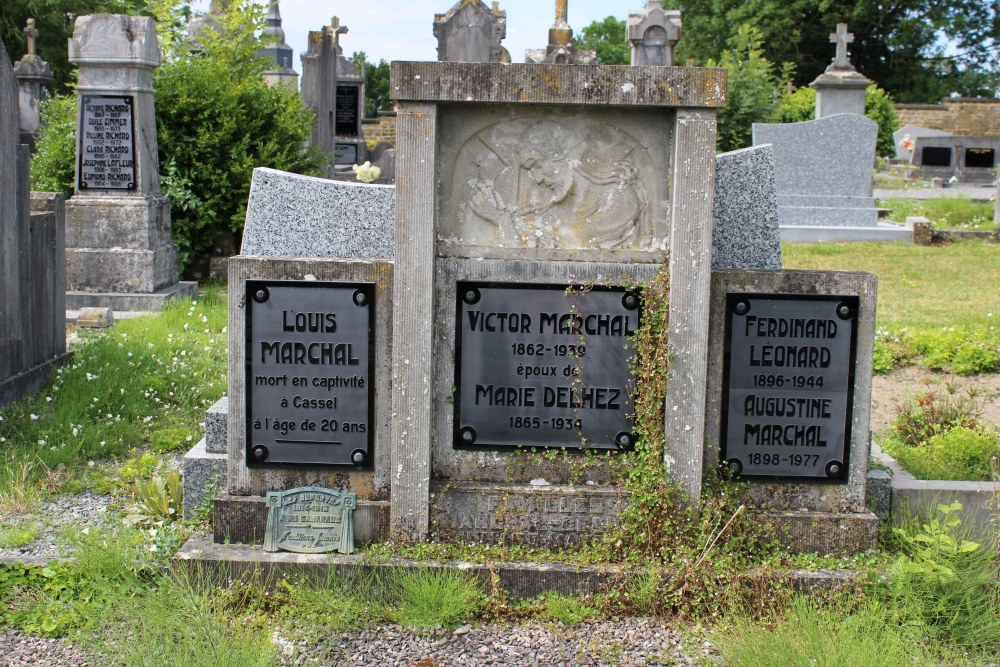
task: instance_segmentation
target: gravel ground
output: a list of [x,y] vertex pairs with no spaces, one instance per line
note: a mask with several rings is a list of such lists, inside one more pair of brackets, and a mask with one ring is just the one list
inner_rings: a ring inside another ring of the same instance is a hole
[[109,520],[108,509],[113,500],[113,496],[98,494],[89,490],[80,494],[63,496],[43,505],[34,513],[27,517],[4,517],[3,521],[18,521],[24,519],[30,519],[40,525],[42,529],[38,538],[30,544],[17,548],[0,549],[0,561],[44,562],[60,556],[58,536],[63,527],[71,526],[81,528],[106,524]]
[[26,634],[20,631],[15,630],[0,634],[0,667],[97,667],[101,663],[93,662],[77,647],[69,645],[62,639],[49,639]]
[[[440,630],[430,635],[415,634],[395,625],[341,634],[308,646],[279,642],[282,652],[282,664],[295,667],[326,666],[364,666],[435,667],[501,665],[514,667],[609,666],[682,666],[702,664],[681,649],[681,638],[677,633],[653,618],[626,618],[582,624],[574,627],[545,623],[467,625],[453,631]],[[705,642],[700,649],[703,656],[714,652],[710,643]]]

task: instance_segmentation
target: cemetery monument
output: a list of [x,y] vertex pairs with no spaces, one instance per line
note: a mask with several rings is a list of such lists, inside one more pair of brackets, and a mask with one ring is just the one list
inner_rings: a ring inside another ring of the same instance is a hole
[[311,141],[327,157],[322,170],[324,178],[344,177],[353,180],[354,176],[349,166],[365,162],[366,147],[361,128],[364,106],[364,77],[344,55],[339,42],[340,35],[348,33],[348,27],[341,25],[338,17],[333,17],[330,25],[319,31],[310,31],[308,52],[302,55],[303,78],[301,91],[304,103],[316,113],[316,122]]
[[438,42],[437,50],[439,61],[457,62],[510,62],[510,56],[500,43],[506,36],[506,11],[499,10],[499,3],[494,1],[490,8],[481,0],[460,0],[444,14],[436,14],[434,18],[433,32]]
[[161,62],[154,21],[149,17],[100,14],[78,17],[69,47],[70,60],[80,68],[77,89],[79,100],[75,194],[66,204],[66,247],[67,307],[73,309],[90,306],[109,307],[115,310],[146,310],[161,307],[166,299],[180,295],[195,295],[196,283],[178,281],[178,249],[170,240],[170,202],[160,191],[152,72]]
[[825,71],[810,84],[816,91],[815,119],[845,113],[854,114],[863,116],[865,112],[865,91],[873,82],[855,69],[848,56],[848,45],[854,41],[854,35],[847,31],[847,23],[840,23],[830,37],[830,41],[836,45],[835,57]]
[[20,126],[20,143],[34,147],[34,141],[40,129],[40,120],[39,105],[47,99],[47,88],[52,82],[54,78],[49,64],[35,53],[35,41],[38,35],[34,19],[29,18],[24,32],[27,40],[27,51],[14,65],[14,75],[17,79],[19,92]]
[[[342,184],[263,170],[256,173],[242,255],[230,261],[230,400],[212,412],[226,415],[226,490],[215,499],[215,542],[267,542],[269,494],[318,487],[349,495],[356,541],[448,539],[568,546],[588,539],[616,521],[623,499],[611,473],[610,458],[634,445],[630,335],[649,317],[635,284],[669,269],[669,347],[673,359],[666,393],[664,474],[696,502],[722,462],[738,475],[755,510],[774,520],[792,549],[840,553],[872,548],[878,519],[864,509],[875,288],[871,275],[780,271],[770,148],[760,147],[715,157],[715,112],[726,102],[724,69],[433,62],[392,64],[392,92],[399,105],[397,188]],[[392,191],[394,220],[377,213],[358,230],[344,226],[351,214],[386,205]],[[261,211],[303,211],[290,217]]]
[[41,388],[50,370],[67,359],[65,329],[65,298],[64,207],[61,193],[29,193],[30,148],[20,141],[19,104],[18,86],[4,45],[0,40],[0,323],[0,408],[10,404]]
[[573,32],[568,22],[568,0],[555,0],[555,21],[548,33],[548,46],[543,49],[528,49],[525,53],[525,63],[544,64],[587,65],[596,63],[596,52],[587,50],[577,50],[572,43]]
[[677,10],[663,10],[662,0],[648,0],[645,9],[629,11],[627,23],[627,38],[631,47],[631,66],[672,66],[674,58],[674,47],[681,37],[681,12]]

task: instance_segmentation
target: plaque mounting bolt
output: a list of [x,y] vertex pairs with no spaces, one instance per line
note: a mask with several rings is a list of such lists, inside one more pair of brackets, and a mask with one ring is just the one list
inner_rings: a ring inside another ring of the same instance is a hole
[[256,445],[251,450],[251,456],[255,462],[264,462],[267,458],[269,453],[267,447],[260,445]]
[[625,294],[622,298],[622,305],[628,310],[635,310],[640,305],[640,301],[638,296],[630,292]]
[[840,319],[848,319],[852,314],[851,308],[846,304],[842,303],[837,306],[837,314]]
[[481,294],[479,290],[475,288],[470,288],[464,291],[462,296],[463,300],[466,304],[472,305],[476,303],[480,300]]
[[470,427],[465,427],[460,430],[460,434],[459,436],[463,443],[468,445],[474,443],[477,435],[474,429]]
[[749,311],[749,304],[745,301],[741,301],[736,304],[734,309],[736,314],[741,316],[747,314]]
[[352,454],[351,458],[353,465],[363,465],[365,462],[365,453],[361,450],[355,450]]
[[265,287],[260,287],[254,292],[253,296],[253,300],[259,303],[262,303],[268,300],[269,296],[269,290]]
[[367,305],[368,301],[368,296],[361,290],[356,290],[353,296],[353,300],[355,304],[359,306],[363,306]]
[[826,472],[828,477],[836,477],[840,475],[842,471],[842,466],[841,462],[837,461],[832,461],[827,464],[826,468]]

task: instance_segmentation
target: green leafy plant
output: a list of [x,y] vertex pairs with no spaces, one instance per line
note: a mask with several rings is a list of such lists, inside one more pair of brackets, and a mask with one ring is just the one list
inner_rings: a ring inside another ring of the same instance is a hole
[[892,425],[892,430],[902,444],[913,447],[921,446],[933,436],[945,433],[953,428],[962,427],[973,429],[978,426],[981,411],[974,398],[968,395],[957,395],[951,392],[943,392],[927,391],[910,400],[905,401],[896,407],[897,416]]
[[142,525],[149,525],[159,522],[170,522],[179,518],[183,500],[182,476],[179,470],[172,470],[163,475],[155,475],[147,480],[137,480],[133,486],[133,493],[137,501],[137,511],[129,518],[130,522]]
[[705,64],[710,67],[724,67],[728,70],[727,91],[727,106],[717,112],[717,150],[729,151],[749,146],[751,142],[752,123],[769,121],[774,113],[774,99],[790,78],[793,68],[789,63],[778,68],[764,56],[762,33],[749,23],[744,23],[730,38],[725,49],[718,60],[710,60]]
[[439,627],[453,627],[473,616],[482,603],[483,595],[476,583],[463,573],[445,569],[418,568],[413,570],[401,569],[396,571],[392,583],[397,601],[395,615],[400,624],[420,630],[427,630]]
[[953,643],[966,649],[995,652],[1000,643],[1000,580],[997,576],[996,552],[991,548],[964,538],[958,513],[962,506],[958,502],[947,505],[938,505],[936,515],[916,527],[897,527],[892,531],[903,551],[893,565],[884,583],[888,604],[887,608],[901,626],[919,637],[927,636]]
[[997,432],[984,426],[974,429],[959,426],[940,434],[932,436],[920,447],[891,447],[889,451],[903,467],[919,479],[935,480],[991,481],[993,477],[992,467],[997,459],[1000,442]]

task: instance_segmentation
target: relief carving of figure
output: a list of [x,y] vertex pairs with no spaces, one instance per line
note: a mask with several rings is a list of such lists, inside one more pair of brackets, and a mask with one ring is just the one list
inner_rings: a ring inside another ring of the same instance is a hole
[[452,192],[460,193],[458,210],[464,242],[479,245],[498,245],[506,247],[593,248],[644,247],[651,239],[651,206],[640,176],[649,159],[640,143],[619,128],[590,121],[565,125],[552,120],[530,119],[498,123],[477,132],[458,151]]

